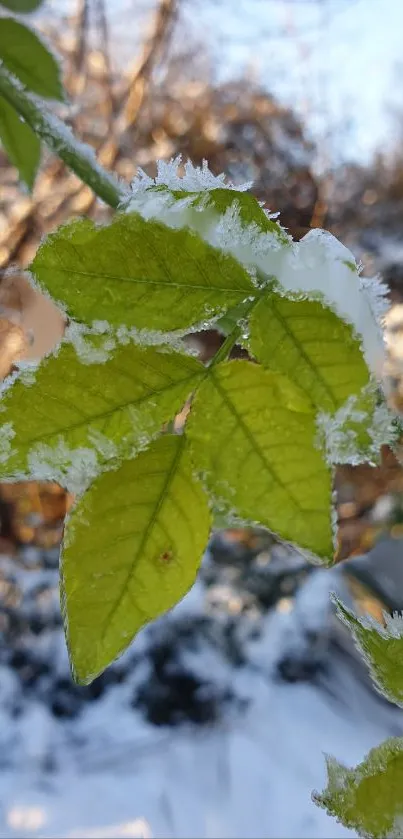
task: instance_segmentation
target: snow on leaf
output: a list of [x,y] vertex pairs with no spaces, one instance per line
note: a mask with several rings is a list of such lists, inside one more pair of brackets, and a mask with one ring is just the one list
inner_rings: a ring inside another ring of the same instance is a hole
[[201,167],[194,166],[189,159],[183,166],[184,172],[180,174],[182,155],[178,155],[167,162],[161,160],[157,161],[157,174],[155,179],[148,176],[140,167],[136,176],[132,182],[131,187],[133,194],[142,193],[154,186],[165,186],[172,190],[179,190],[192,192],[207,191],[218,188],[235,189],[241,192],[248,190],[252,185],[252,181],[236,187],[226,182],[225,174],[215,175],[209,170],[207,161],[203,160]]
[[377,315],[382,307],[382,318],[385,310],[385,303],[380,307],[380,301],[385,299],[384,288],[375,277],[370,283],[359,276],[358,266],[354,272],[350,265],[355,263],[353,255],[346,247],[331,234],[323,230],[313,229],[290,249],[283,252],[283,258],[277,272],[273,272],[283,291],[311,298],[320,296],[344,321],[351,324],[362,342],[363,351],[369,368],[380,378],[382,370],[384,354],[381,326],[373,309],[377,309]]
[[189,227],[212,246],[232,255],[248,269],[256,285],[260,287],[276,279],[283,294],[287,296],[314,299],[321,298],[338,316],[351,325],[361,342],[368,366],[377,376],[381,375],[384,351],[380,326],[387,308],[387,288],[376,278],[363,278],[352,253],[333,236],[322,230],[312,230],[299,242],[294,242],[253,196],[225,184],[220,175],[220,184],[205,166],[203,175],[190,163],[186,164],[189,172],[199,172],[198,176],[181,178],[178,170],[179,158],[167,164],[159,163],[157,179],[153,179],[140,172],[127,205],[127,210],[139,212],[145,219],[157,219],[173,229]]
[[378,395],[375,386],[371,384],[356,395],[351,395],[340,409],[333,415],[326,412],[319,412],[317,419],[318,435],[317,440],[318,444],[326,453],[326,457],[329,464],[346,464],[357,465],[365,462],[378,463],[381,448],[384,444],[393,447],[399,436],[399,429],[395,418],[385,403],[378,403]]
[[333,553],[331,472],[314,444],[316,431],[314,410],[304,393],[282,375],[246,361],[233,361],[211,367],[195,396],[187,426],[194,465],[211,494],[223,504],[227,503],[227,511],[241,519],[264,526],[285,540],[295,544],[318,556],[329,558]]
[[372,839],[383,839],[387,837],[398,839],[402,836],[403,812],[403,738],[389,738],[381,745],[371,750],[362,762],[355,769],[349,769],[330,756],[326,757],[328,780],[326,789],[320,793],[316,792],[313,796],[315,802],[347,827],[356,831],[358,835]]
[[63,342],[56,355],[47,357],[36,372],[36,387],[28,388],[18,378],[4,393],[0,403],[0,475],[2,479],[31,478],[41,480],[54,480],[74,492],[81,492],[97,474],[120,458],[130,456],[147,445],[160,430],[163,423],[173,417],[181,407],[204,371],[203,366],[193,358],[175,353],[165,353],[155,349],[143,349],[132,344],[118,348],[106,363],[83,364],[71,343]]
[[62,553],[62,606],[72,670],[78,682],[89,683],[125,650],[141,627],[171,607],[184,596],[193,583],[209,536],[210,516],[207,500],[191,469],[184,435],[164,435],[136,458],[99,477],[77,504],[69,516],[66,528],[66,538]]
[[369,371],[363,357],[360,345],[350,325],[341,320],[333,311],[318,301],[289,299],[280,294],[273,288],[255,305],[250,322],[250,339],[247,345],[254,356],[266,367],[285,374],[304,391],[315,407],[327,411],[334,412],[344,404],[347,398],[360,393],[361,389],[369,383]]
[[73,222],[61,228],[46,239],[39,249],[30,267],[40,287],[65,305],[70,316],[89,325],[95,320],[107,320],[111,327],[122,326],[139,330],[161,330],[171,332],[184,329],[205,322],[205,327],[229,308],[240,302],[255,290],[249,275],[231,256],[211,247],[189,230],[171,230],[156,221],[146,221],[138,214],[116,215],[111,224],[97,228],[86,220]]
[[391,701],[403,707],[403,616],[397,613],[392,616],[384,612],[384,625],[380,624],[370,616],[358,617],[336,598],[334,598],[338,617],[344,622],[351,632],[357,647],[367,663],[372,677],[379,691]]

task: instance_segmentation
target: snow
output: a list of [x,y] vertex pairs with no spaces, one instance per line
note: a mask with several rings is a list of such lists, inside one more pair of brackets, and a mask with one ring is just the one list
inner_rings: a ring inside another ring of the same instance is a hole
[[55,481],[74,494],[82,494],[92,481],[102,470],[98,461],[97,452],[93,449],[86,447],[69,448],[63,438],[59,436],[58,442],[53,446],[43,443],[38,443],[31,447],[27,454],[27,473],[33,479],[43,481]]
[[[360,665],[329,642],[334,631],[330,619],[329,591],[334,589],[346,600],[346,590],[337,571],[312,571],[294,602],[285,610],[283,601],[263,617],[262,633],[244,632],[248,660],[244,666],[233,666],[217,647],[205,641],[185,647],[185,664],[202,678],[213,678],[218,693],[230,688],[237,701],[229,704],[215,722],[200,726],[184,723],[175,727],[151,725],[133,702],[135,688],[149,673],[148,647],[157,641],[166,638],[178,620],[207,616],[203,590],[199,581],[184,600],[162,620],[140,633],[131,651],[135,660],[125,680],[111,685],[98,700],[85,703],[82,713],[70,719],[53,717],[44,702],[26,692],[19,714],[9,713],[17,687],[15,677],[7,667],[0,668],[0,836],[6,839],[21,837],[176,837],[324,837],[331,839],[353,835],[311,802],[312,789],[322,789],[326,782],[324,751],[349,766],[358,763],[373,746],[403,729],[402,712],[382,702],[358,674]],[[303,655],[315,634],[323,640],[316,656],[327,659],[327,666],[318,680],[289,684],[279,680],[276,666],[285,653]],[[59,672],[64,673],[66,653],[60,633],[60,646],[53,649]],[[20,573],[10,561],[15,576]]]
[[[380,404],[375,406],[369,414],[368,409],[362,410],[359,397],[353,395],[349,397],[345,403],[333,416],[324,412],[320,412],[317,417],[318,441],[319,448],[324,448],[327,461],[330,465],[335,464],[346,464],[357,465],[365,462],[376,463],[381,449],[382,445],[394,446],[399,436],[399,430],[396,424],[394,416],[386,404]],[[363,429],[367,432],[369,439],[367,445],[360,445],[360,439]]]

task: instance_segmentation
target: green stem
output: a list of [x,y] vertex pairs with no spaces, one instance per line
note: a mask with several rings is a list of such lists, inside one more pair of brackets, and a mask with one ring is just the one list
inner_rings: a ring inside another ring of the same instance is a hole
[[[243,326],[243,322],[237,322],[227,336],[218,350],[208,364],[206,368],[210,369],[228,358],[233,348],[242,334]],[[248,317],[257,303],[258,303],[262,295],[261,293],[257,293],[255,297],[247,302],[242,308],[242,321]],[[231,314],[231,311],[236,311],[234,306],[234,310],[230,310],[227,314]]]
[[209,369],[215,366],[229,357],[231,351],[235,345],[242,332],[241,326],[237,324],[225,339],[221,346],[207,365]]
[[99,165],[92,149],[87,145],[77,141],[69,128],[32,95],[27,92],[16,79],[10,75],[4,67],[0,65],[0,94],[15,110],[34,132],[83,182],[89,186],[100,199],[113,208],[117,209],[126,195],[125,190],[114,177]]

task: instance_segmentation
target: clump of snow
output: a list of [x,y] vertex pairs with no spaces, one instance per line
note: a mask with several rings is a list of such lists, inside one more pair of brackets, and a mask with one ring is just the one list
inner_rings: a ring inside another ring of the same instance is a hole
[[15,436],[15,431],[12,422],[8,422],[0,426],[0,463],[6,463],[10,457],[12,453],[12,447],[11,442]]
[[[318,438],[317,443],[320,448],[324,448],[328,464],[347,464],[356,465],[367,461],[376,462],[382,445],[393,446],[398,436],[398,429],[393,415],[385,403],[376,405],[371,413],[360,405],[360,395],[353,395],[348,398],[343,406],[333,415],[321,411],[317,417]],[[367,433],[368,439],[364,446],[361,441],[363,432]]]
[[82,494],[99,472],[100,468],[96,450],[85,447],[69,448],[64,439],[61,438],[55,446],[39,443],[30,449],[27,456],[28,473],[32,479],[43,481],[55,481],[74,494]]

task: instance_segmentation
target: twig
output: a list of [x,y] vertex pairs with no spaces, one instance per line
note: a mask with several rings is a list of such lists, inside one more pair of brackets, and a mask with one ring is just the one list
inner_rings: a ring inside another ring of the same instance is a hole
[[0,65],[0,93],[45,144],[85,183],[93,190],[96,195],[112,208],[117,209],[125,197],[126,191],[113,176],[101,167],[97,161],[93,150],[88,146],[76,140],[69,128],[32,95],[30,94]]

